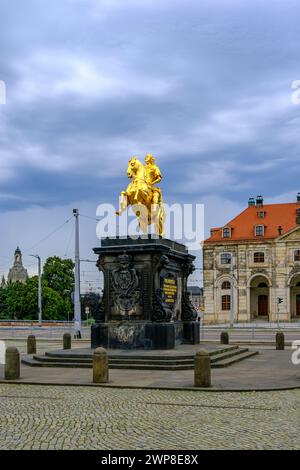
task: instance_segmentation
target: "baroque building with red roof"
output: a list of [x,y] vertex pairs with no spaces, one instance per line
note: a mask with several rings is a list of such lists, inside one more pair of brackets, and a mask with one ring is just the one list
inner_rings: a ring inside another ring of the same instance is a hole
[[205,310],[204,308],[204,323],[253,322],[260,320],[273,322],[280,321],[284,322],[300,320],[300,193],[298,193],[296,202],[279,204],[265,204],[262,197],[250,198],[246,209],[223,227],[212,228],[210,237],[203,242],[204,293]]

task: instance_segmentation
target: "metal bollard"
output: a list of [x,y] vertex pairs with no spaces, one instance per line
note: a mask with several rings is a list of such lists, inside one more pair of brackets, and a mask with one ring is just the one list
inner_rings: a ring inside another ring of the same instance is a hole
[[108,381],[109,374],[108,363],[108,358],[107,351],[103,348],[100,347],[95,349],[93,356],[93,382],[96,383],[107,383]]
[[33,335],[29,335],[27,339],[27,354],[36,354],[36,337]]
[[71,349],[71,334],[69,333],[65,333],[63,336],[63,349],[66,350]]
[[6,349],[5,358],[5,380],[15,380],[20,378],[20,355],[18,349],[15,347],[9,347]]
[[284,332],[277,332],[276,335],[276,350],[284,350],[285,346]]
[[227,331],[222,331],[220,337],[220,342],[221,344],[225,344],[225,345],[229,344],[229,335]]
[[195,387],[211,387],[211,368],[210,357],[207,351],[201,350],[196,353],[194,361],[194,383]]

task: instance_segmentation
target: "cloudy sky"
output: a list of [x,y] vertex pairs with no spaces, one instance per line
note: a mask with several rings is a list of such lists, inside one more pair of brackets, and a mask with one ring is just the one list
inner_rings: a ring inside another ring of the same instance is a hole
[[[0,274],[8,270],[16,244],[24,251],[24,261],[31,273],[35,272],[34,260],[28,256],[33,250],[45,258],[50,255],[73,256],[73,220],[68,222],[52,235],[48,236],[72,216],[72,207],[79,207],[81,213],[91,218],[81,218],[81,257],[94,259],[91,248],[97,244],[94,219],[97,205],[102,202],[116,203],[119,191],[128,183],[124,174],[129,156],[152,152],[156,157],[164,175],[163,189],[166,202],[205,203],[205,232],[212,226],[220,226],[246,206],[248,197],[262,193],[268,202],[293,201],[299,188],[299,140],[300,106],[292,103],[292,81],[300,79],[299,52],[299,25],[300,3],[296,0],[84,0],[2,0],[0,6],[0,79],[7,83],[6,105],[0,105]],[[92,263],[83,265],[85,283],[94,276]]]

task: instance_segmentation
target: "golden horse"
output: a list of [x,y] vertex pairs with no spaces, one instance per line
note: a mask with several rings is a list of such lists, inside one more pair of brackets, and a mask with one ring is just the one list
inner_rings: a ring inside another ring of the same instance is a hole
[[[135,156],[129,160],[127,171],[127,177],[133,180],[128,186],[126,190],[121,193],[120,202],[120,208],[115,214],[120,215],[126,210],[128,206],[132,206],[134,212],[138,219],[139,227],[144,234],[148,233],[148,226],[154,223],[154,229],[156,234],[163,236],[164,232],[165,213],[162,195],[160,189],[150,184],[147,180],[147,168]],[[157,198],[157,193],[160,196]]]

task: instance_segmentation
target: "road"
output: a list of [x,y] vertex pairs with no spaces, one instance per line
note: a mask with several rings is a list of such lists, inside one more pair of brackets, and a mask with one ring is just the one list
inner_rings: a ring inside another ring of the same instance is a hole
[[[0,339],[17,338],[25,339],[28,335],[33,334],[38,338],[61,340],[65,332],[74,333],[73,329],[69,327],[0,327]],[[274,341],[277,330],[276,328],[255,328],[242,328],[226,329],[228,330],[231,342],[238,341]],[[205,340],[216,341],[220,340],[220,333],[225,329],[221,327],[209,327],[207,326],[201,329],[201,339]],[[300,340],[300,328],[292,327],[289,328],[285,326],[282,330],[285,334],[286,341]],[[90,340],[90,327],[84,327],[82,330],[82,338],[86,340]]]

